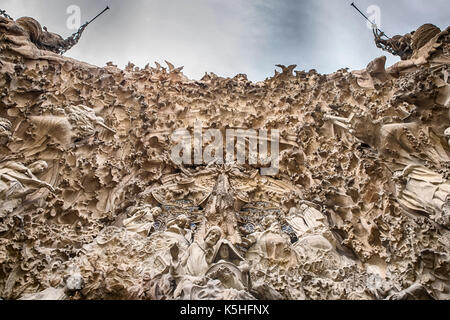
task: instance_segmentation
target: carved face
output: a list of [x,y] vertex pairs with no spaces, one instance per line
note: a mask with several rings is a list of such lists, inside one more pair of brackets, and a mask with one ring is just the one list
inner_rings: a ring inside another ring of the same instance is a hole
[[0,118],[0,145],[6,144],[10,139],[11,123],[11,122],[6,119]]
[[290,216],[294,216],[298,214],[297,209],[294,207],[289,210],[289,214]]
[[445,137],[450,139],[450,127],[446,129],[444,133]]
[[74,275],[71,275],[66,281],[66,286],[69,291],[75,291],[80,290],[83,288],[84,284],[84,279],[78,274]]
[[228,268],[224,267],[223,267],[218,270],[219,275],[218,275],[220,279],[223,283],[230,283],[233,278],[233,274]]
[[265,217],[262,222],[262,225],[266,228],[268,228],[273,225],[276,221],[275,217],[271,215],[270,215],[266,217]]
[[221,259],[228,259],[230,255],[228,246],[226,245],[222,245],[219,252]]
[[154,208],[151,211],[151,212],[153,216],[153,217],[157,217],[162,213],[162,209],[158,207]]
[[0,132],[0,146],[3,146],[7,144],[10,140],[10,136],[5,134],[1,134]]
[[303,212],[309,208],[306,204],[302,204],[300,207],[300,211]]
[[48,168],[48,164],[44,161],[38,161],[30,165],[30,171],[34,174],[38,174],[43,172]]
[[181,228],[186,228],[188,226],[189,222],[189,220],[187,216],[185,215],[181,215],[177,217],[176,220],[177,225]]
[[209,232],[205,240],[205,243],[209,246],[213,246],[219,241],[221,236],[221,232],[217,229],[213,229],[213,230]]
[[393,181],[397,183],[399,183],[403,182],[404,178],[403,180],[403,175],[402,171],[396,171],[395,173],[394,171],[393,177]]

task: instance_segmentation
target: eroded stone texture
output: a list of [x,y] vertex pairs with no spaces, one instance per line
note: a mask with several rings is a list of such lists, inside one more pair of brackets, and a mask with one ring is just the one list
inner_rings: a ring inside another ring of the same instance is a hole
[[[450,90],[448,74],[450,41],[448,29],[422,41],[417,33],[411,58],[386,69],[384,56],[373,61],[362,71],[341,70],[329,75],[294,70],[295,66],[283,67],[264,82],[252,83],[242,74],[230,79],[208,73],[199,81],[190,80],[174,65],[139,68],[130,63],[123,71],[110,63],[103,69],[37,48],[16,22],[0,17],[0,298],[5,299],[412,299],[448,299],[450,266],[449,155],[449,122]],[[209,164],[193,166],[178,165],[170,158],[173,131],[182,128],[193,129],[197,119],[207,128],[280,129],[280,172],[275,176],[260,176],[259,165]]]

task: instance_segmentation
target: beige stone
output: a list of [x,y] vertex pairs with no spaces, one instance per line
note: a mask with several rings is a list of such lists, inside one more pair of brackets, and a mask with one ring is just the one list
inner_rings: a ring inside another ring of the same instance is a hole
[[[280,70],[264,81],[253,84],[243,73],[227,79],[208,72],[201,80],[191,80],[172,64],[140,67],[130,64],[122,70],[110,62],[104,67],[93,66],[47,50],[43,43],[54,47],[61,38],[42,29],[38,22],[30,18],[14,21],[0,17],[0,299],[200,299],[450,299],[450,237],[449,232],[450,124],[448,75],[450,44],[449,28],[441,32],[430,26],[421,28],[418,32],[393,39],[405,47],[405,60],[386,69],[386,57],[375,58],[363,71],[340,70],[330,75],[295,70],[296,66],[277,65]],[[211,162],[194,165],[176,164],[170,152],[177,142],[171,136],[176,129],[194,130],[196,121],[201,121],[205,129],[251,129],[280,130],[279,172],[273,176],[261,176],[262,162],[251,163],[248,155],[245,164]]]

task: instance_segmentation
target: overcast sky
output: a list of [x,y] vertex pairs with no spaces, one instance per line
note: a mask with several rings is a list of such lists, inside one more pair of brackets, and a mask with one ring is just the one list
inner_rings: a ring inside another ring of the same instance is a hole
[[[213,72],[221,76],[230,77],[244,72],[252,81],[259,81],[273,75],[274,64],[298,64],[297,70],[317,69],[321,73],[331,73],[341,68],[362,69],[373,59],[382,55],[387,55],[389,65],[398,60],[374,47],[372,35],[361,16],[350,6],[351,0],[1,0],[0,9],[6,10],[13,18],[28,16],[34,17],[51,31],[66,37],[75,32],[65,27],[69,16],[66,12],[68,5],[79,5],[82,23],[92,18],[109,4],[112,10],[88,27],[78,45],[65,55],[100,66],[111,60],[121,68],[130,61],[139,66],[155,61],[162,63],[166,60],[178,66],[185,66],[184,73],[192,79],[199,79],[207,72]],[[449,26],[450,0],[355,0],[356,4],[365,12],[370,5],[378,5],[381,10],[381,27],[389,36],[410,32],[425,23],[433,23],[442,29]]]

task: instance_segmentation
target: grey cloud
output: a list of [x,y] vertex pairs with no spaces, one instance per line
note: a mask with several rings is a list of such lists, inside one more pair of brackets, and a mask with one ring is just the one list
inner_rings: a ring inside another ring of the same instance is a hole
[[[93,17],[108,4],[113,9],[87,29],[78,45],[66,55],[100,66],[111,60],[122,68],[130,61],[140,66],[156,61],[168,60],[178,66],[185,65],[185,74],[194,79],[201,78],[205,72],[213,72],[222,76],[233,76],[238,73],[246,73],[251,80],[258,81],[272,75],[275,64],[297,64],[299,69],[308,70],[314,68],[323,73],[330,73],[340,68],[363,69],[371,59],[381,55],[388,55],[388,65],[398,60],[375,47],[370,30],[366,28],[364,20],[350,6],[350,0],[184,0],[95,0],[3,0],[0,7],[14,17],[31,16],[37,19],[51,31],[67,36],[73,32],[66,28],[66,10],[69,5],[75,4],[81,6],[83,22]],[[424,23],[431,22],[442,28],[448,27],[449,0],[360,0],[355,2],[364,10],[372,3],[381,7],[382,29],[390,35],[408,33]]]

